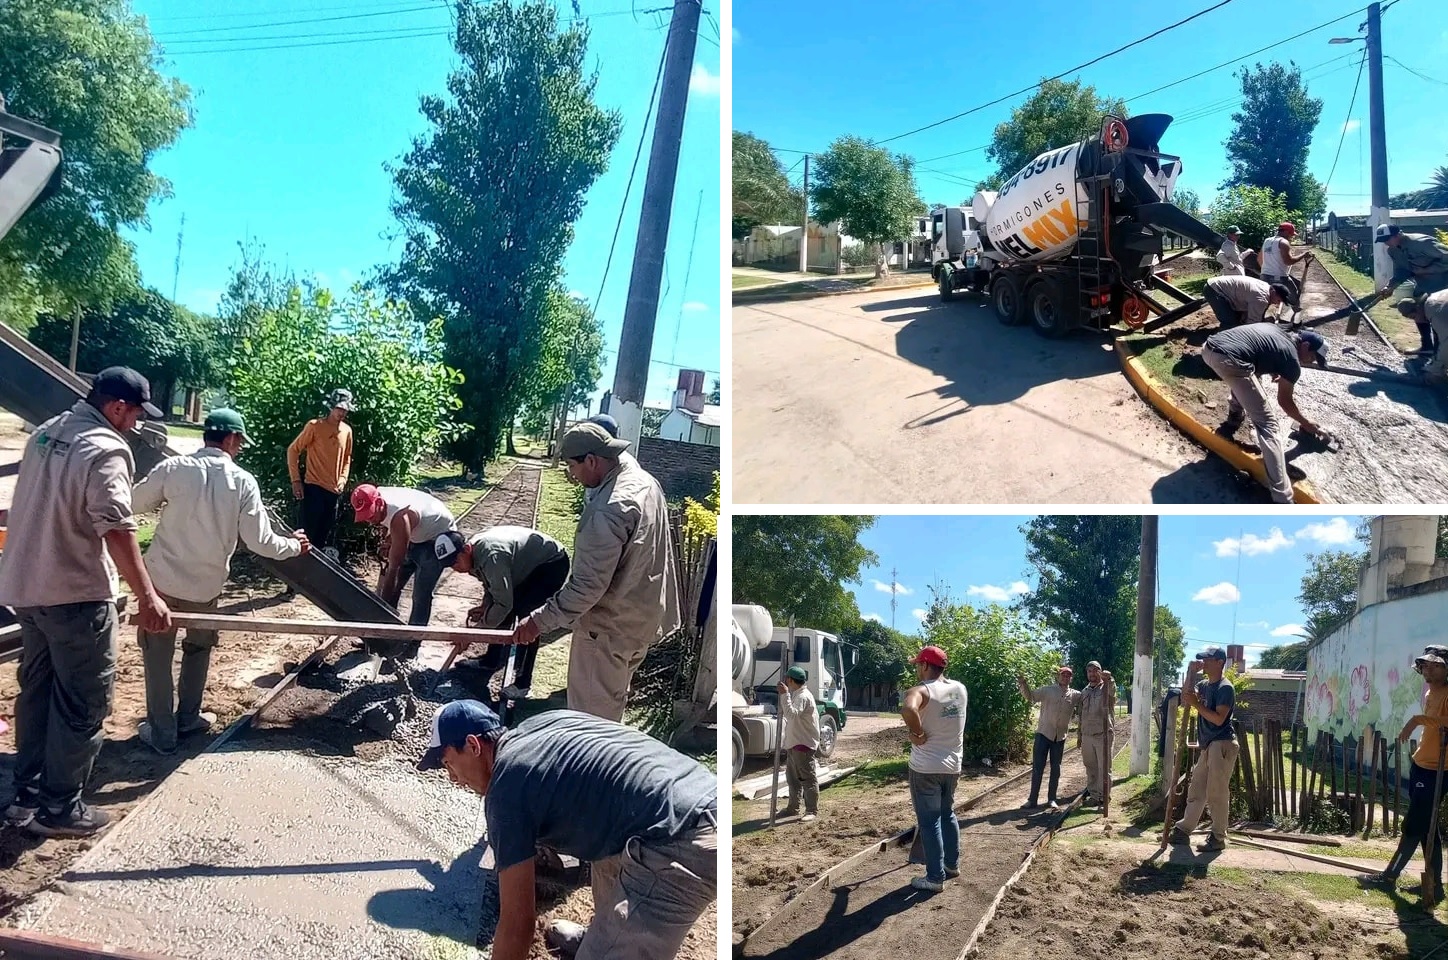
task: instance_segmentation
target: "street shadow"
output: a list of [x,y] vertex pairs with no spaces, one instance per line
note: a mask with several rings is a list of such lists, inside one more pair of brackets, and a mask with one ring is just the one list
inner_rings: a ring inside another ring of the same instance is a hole
[[1180,893],[1186,890],[1193,880],[1201,880],[1208,876],[1209,860],[1194,858],[1189,862],[1171,861],[1158,862],[1158,858],[1163,851],[1159,851],[1141,865],[1123,874],[1118,882],[1118,887],[1125,895],[1146,897],[1166,893]]
[[[946,306],[939,298],[938,293],[933,292],[901,299],[863,304],[858,307],[864,313],[876,313],[893,312],[908,308],[915,309],[927,309],[935,305]],[[892,321],[896,318],[885,318]]]
[[1349,385],[1348,393],[1355,397],[1366,399],[1380,397],[1393,403],[1408,407],[1425,418],[1441,423],[1448,423],[1448,408],[1438,390],[1428,386],[1359,379]]
[[1424,909],[1421,899],[1421,886],[1385,891],[1392,902],[1392,907],[1400,929],[1406,940],[1406,957],[1426,957],[1448,942],[1448,927],[1437,917],[1436,912]]
[[875,929],[888,920],[929,897],[907,884],[869,902],[851,913],[852,887],[846,886],[833,889],[833,900],[823,922],[815,928],[803,932],[795,939],[767,953],[750,950],[748,942],[744,945],[743,956],[765,960],[813,960],[830,955],[858,939],[861,934]]
[[1055,810],[1046,805],[1033,810],[1014,808],[958,819],[962,833],[973,827],[985,826],[1000,827],[1012,827],[1021,832],[1037,832],[1049,823],[1050,818],[1061,815],[1064,805]]

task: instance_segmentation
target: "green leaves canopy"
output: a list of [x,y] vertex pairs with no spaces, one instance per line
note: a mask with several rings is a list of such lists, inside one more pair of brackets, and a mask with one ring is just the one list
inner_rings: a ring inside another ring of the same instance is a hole
[[1307,171],[1307,160],[1314,132],[1320,117],[1323,101],[1309,96],[1296,64],[1271,63],[1265,66],[1259,63],[1236,72],[1244,98],[1240,108],[1231,115],[1234,127],[1225,144],[1232,171],[1223,187],[1250,186],[1266,188],[1285,197],[1285,207],[1307,218],[1322,214],[1326,195]]
[[804,217],[804,198],[802,192],[792,187],[784,169],[771,150],[767,142],[752,134],[733,130],[732,141],[732,231],[735,240],[743,239],[756,226],[763,224],[800,224]]
[[877,556],[858,542],[859,535],[875,523],[873,516],[734,516],[732,557],[734,602],[758,604],[766,608],[781,626],[793,615],[798,625],[838,633],[859,621],[858,605],[842,584],[860,581],[860,567],[878,562]]
[[1214,203],[1208,220],[1212,228],[1222,233],[1229,226],[1236,225],[1242,229],[1241,242],[1242,247],[1260,251],[1266,238],[1275,236],[1280,223],[1286,221],[1299,222],[1288,209],[1282,195],[1264,187],[1237,185],[1220,194]]
[[996,190],[1028,162],[1050,149],[1063,147],[1099,133],[1104,115],[1109,113],[1124,117],[1128,115],[1123,101],[1099,96],[1094,86],[1084,84],[1080,81],[1044,80],[1037,92],[1012,111],[1010,120],[996,126],[991,144],[986,151],[987,157],[998,165],[996,173],[982,184],[983,189]]
[[865,243],[880,244],[904,239],[914,233],[914,218],[925,213],[925,205],[918,195],[912,173],[912,162],[905,156],[894,156],[858,137],[849,136],[837,139],[827,152],[817,158],[810,193],[815,220],[822,223],[840,221],[844,233]]

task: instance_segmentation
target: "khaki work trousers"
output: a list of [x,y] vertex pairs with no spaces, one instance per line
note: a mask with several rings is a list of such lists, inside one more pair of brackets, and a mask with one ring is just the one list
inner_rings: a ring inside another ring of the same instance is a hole
[[1189,835],[1199,823],[1205,808],[1212,820],[1212,835],[1219,840],[1225,840],[1230,813],[1230,783],[1239,753],[1239,746],[1235,740],[1217,740],[1201,751],[1192,773],[1192,782],[1188,793],[1186,809],[1177,828]]
[[707,814],[695,827],[669,841],[647,841],[632,837],[621,854],[592,863],[592,888],[595,911],[575,960],[670,960],[675,957],[690,929],[716,897],[717,830],[713,816]]
[[791,748],[785,752],[785,771],[789,797],[787,810],[798,811],[802,794],[805,814],[817,814],[819,790],[815,761],[816,751]]
[[1229,357],[1208,346],[1201,351],[1204,361],[1227,385],[1230,391],[1229,416],[1234,418],[1244,412],[1254,427],[1273,499],[1277,503],[1293,503],[1292,485],[1286,467],[1283,428],[1270,400],[1266,397],[1253,365]]
[[647,653],[648,645],[624,644],[623,639],[598,632],[579,629],[572,634],[567,683],[567,708],[622,723],[630,682]]
[[1081,756],[1087,775],[1087,789],[1094,801],[1101,802],[1105,796],[1103,776],[1104,764],[1108,762],[1106,755],[1106,738],[1104,732],[1083,735],[1081,739]]

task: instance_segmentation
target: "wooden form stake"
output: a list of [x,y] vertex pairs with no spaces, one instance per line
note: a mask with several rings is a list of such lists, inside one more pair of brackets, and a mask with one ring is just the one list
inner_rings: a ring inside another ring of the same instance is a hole
[[[512,631],[436,626],[414,626],[347,621],[259,618],[213,614],[194,614],[173,612],[170,617],[175,628],[329,637],[334,636],[356,636],[384,640],[411,641],[454,644],[512,644]],[[129,622],[139,625],[139,615],[133,615]]]
[[0,929],[0,956],[9,960],[167,960],[159,955],[132,951],[117,947],[96,945],[30,931]]

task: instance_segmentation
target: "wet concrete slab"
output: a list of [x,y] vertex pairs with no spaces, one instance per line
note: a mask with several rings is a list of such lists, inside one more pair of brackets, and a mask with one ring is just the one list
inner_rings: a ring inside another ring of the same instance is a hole
[[399,759],[368,764],[296,752],[294,744],[243,742],[239,747],[201,755],[183,765],[150,800],[99,841],[53,889],[41,893],[18,913],[18,927],[112,946],[151,951],[170,957],[245,960],[257,957],[431,960],[484,956],[472,946],[479,929],[483,884],[483,800],[434,774],[421,776]]

